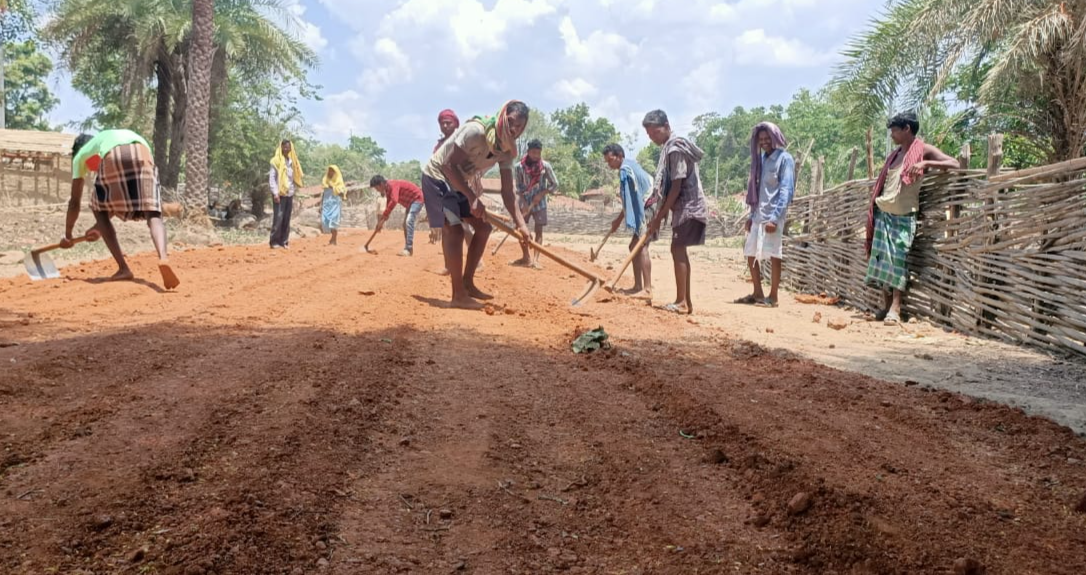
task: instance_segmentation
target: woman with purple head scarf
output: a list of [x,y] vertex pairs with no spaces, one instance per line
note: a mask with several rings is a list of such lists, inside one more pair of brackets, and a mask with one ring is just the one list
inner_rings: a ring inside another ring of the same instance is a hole
[[[751,169],[746,201],[751,210],[746,229],[748,233],[744,251],[752,277],[753,293],[737,300],[736,303],[753,304],[764,307],[776,307],[782,266],[783,232],[788,208],[794,193],[795,167],[794,158],[783,148],[788,144],[779,127],[771,122],[761,122],[753,128],[751,139]],[[770,294],[766,297],[762,288],[762,272],[768,264],[771,268]]]

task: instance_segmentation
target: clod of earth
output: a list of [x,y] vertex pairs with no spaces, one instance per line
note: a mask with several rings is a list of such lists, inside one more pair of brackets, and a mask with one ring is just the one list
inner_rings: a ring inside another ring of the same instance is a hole
[[836,319],[829,319],[826,324],[829,328],[840,331],[848,327],[850,323],[846,320]]
[[1077,513],[1086,513],[1086,493],[1084,493],[1082,498],[1078,504],[1075,509]]
[[788,510],[789,514],[795,516],[805,513],[811,506],[812,501],[811,497],[808,493],[802,492],[797,494],[788,502]]
[[713,464],[719,465],[728,463],[729,459],[725,453],[719,449],[715,449],[709,454],[708,461]]
[[985,575],[986,569],[981,563],[974,559],[970,558],[958,558],[953,565],[953,570],[955,575]]

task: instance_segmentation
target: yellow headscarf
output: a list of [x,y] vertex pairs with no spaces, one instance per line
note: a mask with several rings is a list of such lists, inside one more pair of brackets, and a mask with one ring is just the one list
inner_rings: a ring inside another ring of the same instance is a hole
[[[289,182],[287,181],[286,172],[287,163],[282,153],[282,143],[276,147],[274,155],[270,162],[272,166],[276,169],[278,175],[277,179],[279,188],[278,193],[279,196],[287,195],[289,188]],[[290,160],[293,167],[293,177],[295,186],[299,188],[303,187],[303,170],[297,156],[295,146],[291,142]]]
[[331,188],[334,194],[343,198],[347,198],[347,191],[345,183],[342,176],[340,168],[336,165],[330,165],[329,167],[334,173],[334,177],[330,179],[327,174],[327,169],[322,180],[322,186],[325,188]]

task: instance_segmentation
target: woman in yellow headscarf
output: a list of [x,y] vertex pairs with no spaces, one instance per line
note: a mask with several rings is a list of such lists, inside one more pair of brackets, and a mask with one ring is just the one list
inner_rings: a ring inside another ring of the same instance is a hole
[[322,230],[331,233],[331,239],[328,245],[336,245],[338,232],[341,216],[342,204],[347,195],[347,190],[339,167],[335,165],[329,165],[322,181],[323,189],[320,209]]
[[269,174],[269,186],[274,203],[272,231],[269,243],[271,248],[287,248],[289,244],[290,224],[293,208],[293,201],[296,191],[303,187],[303,170],[291,141],[284,139],[276,150],[270,161],[271,167]]

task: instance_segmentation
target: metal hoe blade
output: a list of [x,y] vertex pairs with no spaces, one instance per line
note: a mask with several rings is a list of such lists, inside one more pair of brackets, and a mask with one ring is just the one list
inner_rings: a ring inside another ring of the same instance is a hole
[[59,272],[51,257],[44,253],[30,252],[26,256],[24,260],[24,265],[31,280],[36,281],[47,279],[53,279],[61,277]]

